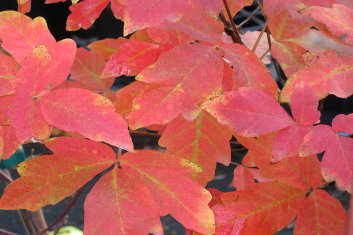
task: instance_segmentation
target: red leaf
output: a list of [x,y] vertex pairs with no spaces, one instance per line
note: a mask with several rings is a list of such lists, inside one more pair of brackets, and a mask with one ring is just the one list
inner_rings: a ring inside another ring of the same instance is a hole
[[187,34],[191,38],[195,40],[203,41],[208,42],[215,44],[222,41],[222,34],[224,30],[223,24],[215,17],[211,17],[201,6],[194,4],[189,4],[188,9],[180,20],[171,22],[167,21],[159,26],[160,27],[168,29],[174,29],[179,30]]
[[347,218],[347,214],[339,201],[328,195],[326,191],[320,190],[315,190],[303,201],[297,216],[297,218],[294,230],[294,234],[299,234],[314,235],[321,234],[346,234]]
[[114,77],[109,77],[102,79],[99,77],[104,69],[106,63],[103,58],[92,52],[86,50],[80,47],[77,51],[76,57],[71,70],[71,78],[85,85],[91,89],[89,90],[97,91],[101,91],[108,90],[112,85],[115,79]]
[[[207,205],[211,199],[209,192],[196,183],[189,179],[185,175],[192,172],[201,171],[198,167],[186,160],[181,159],[165,153],[147,150],[143,150],[125,154],[120,159],[120,169],[117,168],[103,178],[104,182],[98,182],[97,187],[95,186],[85,205],[86,209],[86,217],[85,231],[95,234],[94,230],[100,233],[109,233],[112,231],[129,233],[128,231],[138,234],[151,232],[155,231],[158,234],[162,234],[161,225],[156,222],[157,217],[170,214],[188,228],[198,231],[204,234],[210,234],[214,233],[213,214]],[[97,203],[102,199],[100,195],[109,195],[107,203],[111,209],[114,204],[114,210],[106,210],[105,203]],[[131,186],[128,182],[133,182],[139,191],[131,190]],[[135,218],[135,213],[140,213],[138,218],[148,220],[139,224],[140,220]],[[95,211],[104,212],[102,217],[97,217]],[[144,192],[142,200],[140,195],[135,194],[139,192]],[[125,181],[119,182],[121,176]],[[137,208],[137,212],[130,208]],[[117,227],[122,223],[124,227]],[[137,201],[132,199],[139,197]],[[147,202],[147,208],[143,206]],[[114,222],[109,218],[115,218]]]
[[320,169],[320,163],[316,155],[311,155],[313,156],[287,158],[278,163],[270,165],[265,166],[260,169],[260,174],[265,177],[274,179],[280,182],[291,186],[297,188],[309,191],[312,188],[318,187],[322,186],[322,177]]
[[353,114],[346,115],[340,114],[333,119],[332,124],[332,129],[336,131],[336,132],[353,133]]
[[15,130],[13,127],[9,126],[0,126],[0,160],[5,160],[11,157],[19,147],[20,146],[20,142],[17,139],[15,134]]
[[312,17],[321,23],[325,24],[329,31],[334,35],[340,39],[346,42],[346,43],[353,44],[353,9],[350,8],[341,4],[333,4],[332,6],[330,5],[331,8],[327,8],[318,6],[312,6],[300,12]]
[[137,235],[151,233],[158,235],[163,235],[163,228],[160,221],[158,207],[151,194],[148,187],[136,177],[125,173],[125,171],[115,168],[100,178],[87,196],[84,205],[85,210],[84,221],[84,230],[86,235],[95,234],[135,234]]
[[13,210],[18,209],[26,209],[35,211],[49,204],[55,204],[72,194],[96,175],[113,164],[115,160],[115,155],[111,148],[105,145],[88,140],[65,137],[61,137],[53,140],[46,144],[54,154],[35,157],[20,164],[18,168],[21,177],[8,185],[0,200],[0,208]]
[[321,99],[325,97],[330,93],[342,98],[346,98],[353,94],[353,80],[349,78],[353,75],[353,57],[340,55],[332,51],[328,51],[321,55],[318,61],[307,67],[306,67],[291,75],[287,81],[280,95],[280,102],[290,102],[290,97],[294,91],[294,88],[299,87],[307,86],[313,90],[318,99]]
[[[200,44],[185,44],[174,48],[162,54],[159,58],[156,63],[143,70],[137,77],[137,80],[152,84],[141,94],[134,100],[134,108],[128,117],[132,128],[137,128],[154,124],[164,124],[173,119],[181,113],[185,118],[190,120],[195,119],[198,114],[199,110],[198,104],[205,100],[209,96],[220,91],[222,85],[223,73],[223,64],[220,53],[212,47],[205,46]],[[207,65],[212,64],[212,66]]]
[[12,105],[13,101],[15,97],[14,95],[10,95],[6,96],[0,96],[0,125],[9,125],[9,120],[8,111]]
[[335,180],[338,187],[342,190],[346,190],[351,194],[353,191],[353,139],[336,135],[334,138],[331,138],[330,143],[325,153],[321,163],[321,167],[322,173],[326,181],[330,182]]
[[[315,126],[302,126],[294,124],[286,128],[279,131],[276,135],[273,142],[272,151],[273,157],[275,161],[283,159],[289,157],[295,157],[299,155],[302,156],[307,156],[305,155],[300,155],[300,152],[304,153],[301,148],[302,148],[302,143],[306,141],[307,136],[310,136],[310,132],[314,131]],[[319,153],[322,151],[320,147],[317,152],[312,152],[317,149],[311,149],[310,151],[314,154]],[[321,139],[318,135],[317,138]]]
[[90,50],[97,54],[106,60],[109,60],[110,56],[115,53],[119,51],[120,46],[128,41],[128,39],[121,37],[120,37],[116,39],[107,38],[102,40],[98,40],[92,43],[87,46]]
[[255,180],[254,176],[250,170],[248,170],[250,169],[242,166],[243,165],[238,165],[234,170],[233,186],[235,187],[237,191],[245,189],[249,187],[254,184],[255,184]]
[[17,71],[19,67],[18,63],[11,57],[0,53],[0,58],[1,62],[0,69],[0,96],[14,94],[14,87],[16,75]]
[[244,190],[221,194],[222,204],[217,205],[212,208],[215,214],[216,228],[216,234],[263,234],[261,235],[273,234],[282,229],[292,221],[295,217],[299,207],[305,196],[306,191],[295,188],[275,181],[271,181],[257,184],[255,184]]
[[[236,91],[228,92],[221,96],[217,97],[210,101],[203,104],[203,108],[214,116],[222,124],[231,127],[237,135],[248,137],[252,137],[261,135],[281,129],[289,126],[293,123],[291,119],[281,107],[275,99],[269,95],[257,89],[243,87]],[[252,102],[255,100],[257,101],[256,103]]]
[[74,42],[70,40],[63,40],[48,47],[41,45],[34,49],[32,53],[23,60],[21,67],[16,75],[15,95],[13,103],[9,111],[10,120],[12,125],[15,127],[18,140],[22,142],[34,137],[36,139],[45,139],[49,137],[51,129],[40,113],[37,99],[42,92],[57,86],[66,79],[72,65],[76,49]]
[[275,135],[276,137],[277,132],[272,133],[253,138],[246,138],[241,136],[235,135],[236,139],[245,147],[248,149],[248,153],[245,156],[242,161],[242,164],[248,167],[256,167],[254,166],[260,167],[265,166],[271,163],[273,159],[272,154],[272,147],[274,139]]
[[314,93],[310,88],[306,87],[296,87],[293,92],[293,94],[291,97],[291,101],[290,103],[293,116],[296,121],[303,125],[309,125],[314,124],[320,121],[320,117],[321,113],[318,109],[318,100]]
[[30,12],[31,8],[31,0],[17,0],[18,6],[18,11],[24,14]]
[[166,0],[162,1],[156,0],[147,0],[143,1],[137,0],[129,0],[124,3],[124,35],[127,35],[136,31],[147,27],[151,27],[159,25],[165,21],[169,21],[174,22],[180,19],[185,11],[189,8],[189,3],[186,1],[182,1]]
[[225,50],[225,58],[231,62],[233,66],[233,76],[234,86],[237,90],[241,87],[257,88],[277,98],[278,94],[278,88],[275,81],[271,75],[270,72],[257,57],[254,53],[242,45],[236,44],[226,44],[221,47]]
[[146,67],[154,63],[162,51],[158,45],[149,43],[134,41],[130,40],[124,43],[119,47],[119,51],[111,55],[110,59],[106,65],[102,73],[101,77],[118,77],[123,75],[130,76],[135,76],[139,73]]
[[180,116],[168,124],[159,141],[159,145],[167,148],[167,152],[175,155],[181,158],[184,158],[200,166],[203,171],[200,173],[192,174],[192,179],[204,186],[215,177],[216,162],[220,162],[224,165],[229,165],[230,161],[230,154],[231,156],[229,141],[231,138],[231,131],[227,127],[219,125],[218,121],[205,112],[201,112],[197,119],[192,122],[187,121]]
[[52,91],[45,95],[40,97],[40,103],[42,114],[47,122],[54,126],[70,132],[78,132],[86,137],[96,141],[103,141],[112,145],[121,147],[129,151],[133,150],[132,142],[127,129],[127,125],[120,115],[116,113],[113,104],[105,97],[83,89],[75,88],[64,88]]
[[33,20],[27,16],[15,11],[4,11],[0,13],[0,38],[2,41],[1,47],[11,54],[16,61],[20,63],[22,60],[36,48],[41,45],[47,45],[51,44],[55,42],[55,40],[48,30],[47,25],[45,21],[42,17],[38,17]]
[[123,116],[125,119],[132,110],[133,108],[133,101],[138,95],[142,93],[146,85],[145,83],[138,81],[136,81],[120,89],[116,92],[116,103],[115,101],[116,112]]
[[66,26],[66,30],[70,31],[74,31],[80,29],[80,28],[87,29],[90,27],[99,16],[104,9],[108,4],[110,0],[85,0],[77,4],[70,7],[71,14],[68,16]]

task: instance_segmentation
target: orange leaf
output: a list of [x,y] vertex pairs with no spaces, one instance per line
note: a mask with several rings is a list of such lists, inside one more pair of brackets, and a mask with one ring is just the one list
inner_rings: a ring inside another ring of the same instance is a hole
[[[223,63],[220,53],[214,48],[199,44],[183,44],[172,49],[162,54],[159,58],[156,63],[144,69],[137,77],[137,80],[152,84],[141,94],[134,99],[134,108],[128,118],[132,128],[137,128],[154,124],[165,124],[180,114],[182,114],[186,119],[191,120],[195,119],[200,109],[198,105],[208,97],[220,91],[222,85],[223,73]],[[212,64],[212,66],[207,65]]]
[[[89,234],[116,232],[121,233],[145,234],[151,232],[162,234],[161,226],[157,221],[157,217],[170,214],[183,224],[186,227],[200,232],[204,234],[210,234],[214,233],[213,214],[208,205],[211,199],[210,193],[198,184],[186,177],[188,173],[200,171],[198,167],[186,160],[174,157],[172,155],[160,152],[147,150],[141,150],[134,153],[126,153],[119,160],[120,166],[103,177],[102,182],[98,182],[92,191],[92,195],[88,196],[85,206],[86,216],[85,230]],[[105,196],[103,201],[110,200],[101,204],[102,195],[108,195],[108,199]],[[102,212],[102,216],[97,217],[97,211]],[[107,211],[105,205],[110,205]],[[130,208],[136,208],[137,212]],[[134,217],[138,214],[138,218]]]
[[120,115],[116,113],[113,104],[105,97],[83,89],[77,88],[62,88],[50,92],[43,96],[41,96],[39,100],[42,113],[46,121],[51,124],[51,125],[70,132],[78,132],[86,137],[96,141],[103,141],[112,145],[121,147],[129,151],[133,150],[132,140],[131,139],[127,129],[127,125]]
[[78,48],[76,55],[76,57],[71,70],[71,78],[76,81],[80,82],[90,88],[90,90],[97,91],[103,91],[107,90],[111,87],[113,83],[115,78],[113,76],[102,79],[99,77],[104,69],[106,63],[103,58],[91,51],[88,51],[82,48]]
[[29,17],[18,12],[14,11],[4,11],[0,13],[0,38],[2,41],[1,47],[11,54],[17,62],[21,63],[24,58],[29,54],[36,48],[41,45],[45,45],[46,46],[50,44],[55,43],[55,39],[50,33],[47,27],[46,21],[42,17],[38,17],[33,20]]
[[316,155],[311,155],[313,156],[287,158],[278,163],[270,165],[265,166],[260,169],[260,174],[265,177],[274,179],[280,182],[291,186],[297,188],[309,191],[311,188],[318,187],[322,186],[322,177],[320,169],[320,163]]
[[294,229],[295,234],[311,235],[324,234],[330,234],[334,235],[339,234],[346,234],[347,218],[347,214],[340,202],[336,199],[328,195],[328,193],[322,190],[315,190],[303,201],[297,216],[296,223]]
[[7,186],[3,195],[0,200],[0,208],[13,210],[18,209],[26,209],[35,211],[49,204],[55,204],[72,194],[96,175],[113,164],[115,160],[115,155],[111,148],[103,144],[95,142],[89,140],[66,137],[61,137],[50,141],[46,143],[47,147],[55,153],[52,155],[45,155],[33,158],[24,162],[19,165],[18,170],[21,176],[20,178],[14,181]]
[[290,98],[296,87],[300,87],[307,86],[313,90],[318,99],[321,99],[325,97],[330,93],[342,98],[346,98],[353,94],[353,80],[349,78],[353,75],[353,57],[340,55],[332,51],[328,51],[323,54],[320,57],[317,61],[293,74],[288,79],[280,95],[280,102],[289,102]]
[[334,4],[328,8],[317,6],[312,6],[300,12],[310,16],[321,23],[325,24],[329,31],[334,35],[345,42],[353,45],[353,9],[341,4]]
[[[291,119],[274,98],[258,89],[242,87],[237,91],[228,92],[221,96],[217,97],[212,100],[207,102],[202,105],[203,108],[210,113],[222,124],[231,127],[235,132],[235,134],[247,137],[253,137],[263,135],[289,126],[293,123]],[[257,102],[253,102],[255,99]]]
[[139,73],[146,67],[154,63],[157,59],[159,55],[163,50],[160,49],[158,45],[149,43],[129,40],[129,41],[124,43],[119,46],[119,51],[111,55],[110,59],[107,63],[102,73],[101,77],[118,77],[123,75],[130,76],[135,76]]
[[289,186],[275,181],[260,183],[251,186],[244,190],[221,194],[222,204],[217,205],[212,208],[215,214],[216,228],[216,234],[237,234],[241,235],[252,234],[271,235],[287,226],[295,217],[298,211],[300,205],[305,197],[306,191]]
[[212,117],[207,112],[201,112],[197,119],[192,122],[187,121],[180,116],[168,124],[159,141],[159,145],[167,148],[167,152],[175,155],[181,158],[184,158],[200,166],[203,172],[191,175],[194,180],[204,186],[214,178],[215,173],[216,163],[219,162],[225,165],[229,165],[230,161],[230,154],[231,156],[229,141],[231,138],[231,131],[226,127],[218,124],[217,120]]

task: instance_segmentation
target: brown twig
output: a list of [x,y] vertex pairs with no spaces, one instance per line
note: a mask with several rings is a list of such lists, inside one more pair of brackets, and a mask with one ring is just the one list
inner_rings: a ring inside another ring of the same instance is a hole
[[162,135],[158,133],[152,133],[139,131],[129,130],[129,132],[131,135],[144,136],[156,137],[160,137]]
[[233,42],[234,40],[234,44],[235,43],[243,44],[240,37],[238,30],[233,20],[233,17],[230,11],[229,6],[227,0],[223,0],[223,3],[225,7],[228,17],[232,27],[232,39],[234,36]]
[[0,229],[0,234],[7,235],[18,235],[18,234],[10,232],[6,230],[2,229]]
[[4,179],[8,185],[10,183],[13,181],[3,170],[0,170],[0,177]]
[[242,147],[240,148],[232,148],[231,151],[233,152],[246,150],[248,148]]
[[251,11],[251,15],[250,13],[247,18],[238,25],[237,24],[237,28],[240,28],[249,21],[251,20],[251,19],[256,13],[260,8],[260,6],[258,6],[252,13]]
[[267,27],[267,22],[266,22],[263,27],[254,45],[252,49],[252,52],[256,52],[254,51],[256,50],[259,43],[261,39],[263,34],[265,31]]
[[64,220],[66,216],[73,206],[78,199],[81,194],[82,194],[84,187],[84,186],[80,188],[70,200],[67,205],[67,206],[60,216],[52,223],[45,229],[39,234],[42,235],[46,232],[50,230],[54,227],[58,225],[60,222]]

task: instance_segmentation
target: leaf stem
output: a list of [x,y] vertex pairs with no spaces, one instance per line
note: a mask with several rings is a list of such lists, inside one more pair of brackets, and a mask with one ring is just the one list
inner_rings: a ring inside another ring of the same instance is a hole
[[47,232],[57,225],[62,221],[64,220],[66,216],[73,206],[78,199],[81,194],[82,194],[84,187],[84,186],[80,188],[70,200],[67,205],[67,206],[60,216],[52,223],[45,229],[39,234],[42,235],[46,232]]
[[266,21],[258,37],[257,38],[257,39],[252,49],[252,52],[255,52],[260,41],[262,37],[262,36],[264,33],[267,27],[267,21]]
[[231,13],[229,7],[227,0],[223,0],[224,5],[230,22],[232,27],[232,38],[235,38],[232,40],[236,40],[233,42],[241,44],[243,45],[243,44],[240,37],[238,30],[235,24]]
[[0,177],[4,179],[8,185],[10,183],[13,181],[3,170],[0,170]]
[[0,234],[9,235],[18,235],[18,234],[10,232],[6,230],[2,229],[0,229]]
[[155,137],[159,137],[162,135],[158,133],[152,133],[140,131],[129,130],[129,132],[131,135],[146,136]]
[[238,25],[237,24],[237,28],[240,28],[249,21],[251,20],[251,19],[256,13],[260,8],[260,6],[256,6],[258,7],[250,14],[249,14],[247,18]]

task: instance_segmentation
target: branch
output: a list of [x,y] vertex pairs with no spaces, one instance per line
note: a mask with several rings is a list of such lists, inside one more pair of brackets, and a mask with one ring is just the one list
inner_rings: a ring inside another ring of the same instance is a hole
[[224,5],[230,22],[232,27],[232,36],[234,43],[242,44],[243,46],[243,44],[240,37],[238,30],[233,20],[232,14],[231,14],[228,3],[227,4],[227,0],[223,0]]
[[9,235],[18,235],[18,234],[10,232],[6,230],[2,229],[0,229],[0,234]]
[[47,232],[60,223],[64,220],[66,216],[73,206],[78,199],[81,194],[82,194],[84,187],[84,186],[80,188],[70,200],[67,205],[67,206],[60,216],[52,223],[45,229],[39,234],[42,235],[46,232]]

